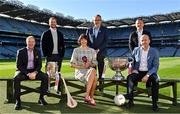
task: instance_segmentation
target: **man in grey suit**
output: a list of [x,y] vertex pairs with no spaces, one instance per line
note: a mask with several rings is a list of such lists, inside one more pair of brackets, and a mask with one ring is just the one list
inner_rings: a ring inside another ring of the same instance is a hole
[[132,65],[133,70],[132,74],[128,75],[127,80],[127,97],[129,100],[128,104],[125,106],[128,108],[132,108],[130,107],[134,106],[133,99],[133,94],[134,84],[139,81],[141,81],[147,83],[151,83],[152,89],[151,87],[152,93],[152,109],[153,111],[157,111],[158,109],[157,100],[158,102],[158,91],[159,85],[158,80],[159,82],[159,78],[157,74],[157,73],[159,66],[159,56],[158,51],[154,48],[150,47],[150,39],[148,35],[142,35],[140,39],[141,46],[135,48],[132,54],[133,59],[134,57],[134,62],[133,67]]

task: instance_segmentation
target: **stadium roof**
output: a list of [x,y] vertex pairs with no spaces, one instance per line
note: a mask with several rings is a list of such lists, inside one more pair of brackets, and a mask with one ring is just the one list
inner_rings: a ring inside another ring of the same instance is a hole
[[73,17],[70,16],[64,17],[63,14],[59,13],[53,14],[51,10],[46,9],[40,10],[39,9],[37,6],[31,5],[26,5],[28,6],[23,5],[23,3],[19,1],[15,0],[0,0],[0,13],[3,14],[13,17],[23,18],[24,19],[28,20],[32,20],[42,23],[48,23],[49,18],[52,16],[56,16],[59,24],[62,26],[77,26],[82,23],[83,23],[82,21],[74,20]]
[[[36,21],[40,23],[48,23],[49,18],[52,16],[56,16],[58,21],[58,23],[60,26],[64,26],[83,27],[88,27],[92,25],[92,23],[86,20],[76,20],[71,16],[66,16],[66,17],[61,13],[54,13],[50,10],[47,9],[39,10],[40,9],[36,6],[32,5],[28,5],[26,6],[21,2],[17,0],[0,0],[0,14],[4,14],[14,18],[22,18],[26,20],[32,20]],[[141,16],[133,18],[116,19],[112,20],[104,21],[103,24],[110,27],[112,26],[116,27],[125,26],[132,26],[137,18],[141,18],[143,19],[145,24],[149,23],[153,23],[170,22],[174,22],[178,20],[180,20],[180,12],[175,12],[171,13],[165,14],[160,14],[149,16]]]
[[149,16],[141,16],[133,18],[127,18],[123,19],[111,20],[105,22],[111,26],[119,26],[126,25],[130,26],[134,24],[136,20],[136,19],[141,18],[143,19],[144,23],[154,23],[158,24],[156,23],[167,22],[174,22],[178,20],[180,20],[180,12],[172,12],[174,13],[164,14],[160,14]]

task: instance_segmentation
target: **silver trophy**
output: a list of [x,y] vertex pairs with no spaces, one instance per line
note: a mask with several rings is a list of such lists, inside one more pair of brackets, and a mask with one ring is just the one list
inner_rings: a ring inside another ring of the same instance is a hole
[[49,77],[56,79],[55,78],[56,73],[58,73],[58,66],[57,62],[48,62],[47,65],[47,70]]
[[114,80],[123,80],[124,78],[124,77],[121,72],[122,71],[123,71],[128,68],[128,65],[130,61],[129,62],[130,59],[133,60],[132,58],[124,57],[109,57],[108,60],[109,67],[114,71],[116,71],[116,73],[113,77]]

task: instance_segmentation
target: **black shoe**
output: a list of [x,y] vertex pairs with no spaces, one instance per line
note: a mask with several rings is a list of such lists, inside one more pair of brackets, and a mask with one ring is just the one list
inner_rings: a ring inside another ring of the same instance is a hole
[[14,109],[16,110],[20,110],[21,108],[21,101],[20,100],[16,100],[16,103]]
[[58,94],[56,95],[61,95],[61,92],[59,91],[55,92]]
[[47,90],[46,93],[49,94],[50,92],[50,90]]
[[44,98],[40,98],[38,101],[39,104],[42,105],[47,105],[48,104],[45,100]]
[[152,96],[152,94],[151,87],[147,87],[147,93],[149,98],[153,97]]
[[130,101],[126,104],[126,108],[129,109],[133,107],[134,105],[133,101]]
[[157,105],[153,105],[152,108],[152,110],[156,112],[157,111],[159,111],[159,109]]

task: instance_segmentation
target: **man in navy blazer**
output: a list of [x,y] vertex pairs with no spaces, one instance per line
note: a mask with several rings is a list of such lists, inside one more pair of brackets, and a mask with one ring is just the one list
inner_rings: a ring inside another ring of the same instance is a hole
[[64,57],[65,50],[64,41],[64,37],[62,33],[57,29],[57,21],[55,17],[51,17],[49,20],[49,24],[50,28],[41,35],[41,46],[44,57],[46,57],[46,62],[52,61],[54,62],[58,62],[58,64],[59,68],[58,71],[60,71],[63,57]]
[[139,81],[151,83],[152,97],[152,109],[153,111],[157,111],[158,109],[157,100],[158,102],[158,91],[159,85],[158,80],[159,82],[159,78],[157,74],[157,73],[159,66],[159,56],[158,51],[154,48],[150,47],[149,42],[150,44],[150,39],[148,35],[142,35],[140,39],[141,46],[135,48],[132,54],[132,56],[134,59],[134,63],[132,67],[133,69],[133,73],[129,75],[128,74],[127,81],[127,96],[129,100],[128,104],[127,105],[126,104],[127,108],[131,108],[134,105],[133,100],[133,95],[134,83],[138,82]]
[[[57,29],[57,19],[55,17],[51,17],[49,20],[49,24],[50,28],[42,34],[41,39],[41,47],[44,57],[46,57],[46,68],[49,61],[50,62],[57,62],[58,66],[58,72],[60,72],[63,58],[64,56],[65,51],[64,38],[63,34]],[[60,85],[61,83],[58,84],[58,89],[57,94],[59,94],[60,89]]]
[[104,66],[104,59],[107,53],[106,47],[107,47],[108,38],[107,29],[106,27],[102,26],[102,19],[100,15],[96,15],[93,19],[94,26],[90,28],[86,31],[86,34],[89,38],[89,46],[94,49],[95,49],[97,53],[98,69],[99,78],[101,79],[103,76],[102,77]]
[[16,66],[17,67],[16,72],[14,79],[14,96],[16,100],[15,109],[15,110],[19,110],[21,107],[20,90],[20,82],[23,80],[41,80],[40,93],[40,95],[38,103],[42,105],[47,105],[47,103],[44,99],[44,95],[46,94],[47,88],[48,78],[47,74],[46,74],[41,71],[42,63],[40,52],[35,48],[35,38],[32,36],[28,36],[26,40],[27,47],[25,48],[23,48],[17,51]]
[[152,43],[151,33],[148,31],[144,30],[144,23],[142,19],[140,18],[138,18],[135,23],[136,27],[137,30],[132,32],[131,34],[130,32],[129,41],[129,48],[131,52],[132,53],[135,47],[139,47],[140,45],[140,40],[139,40],[142,35],[145,34],[149,36],[150,40],[150,47]]

